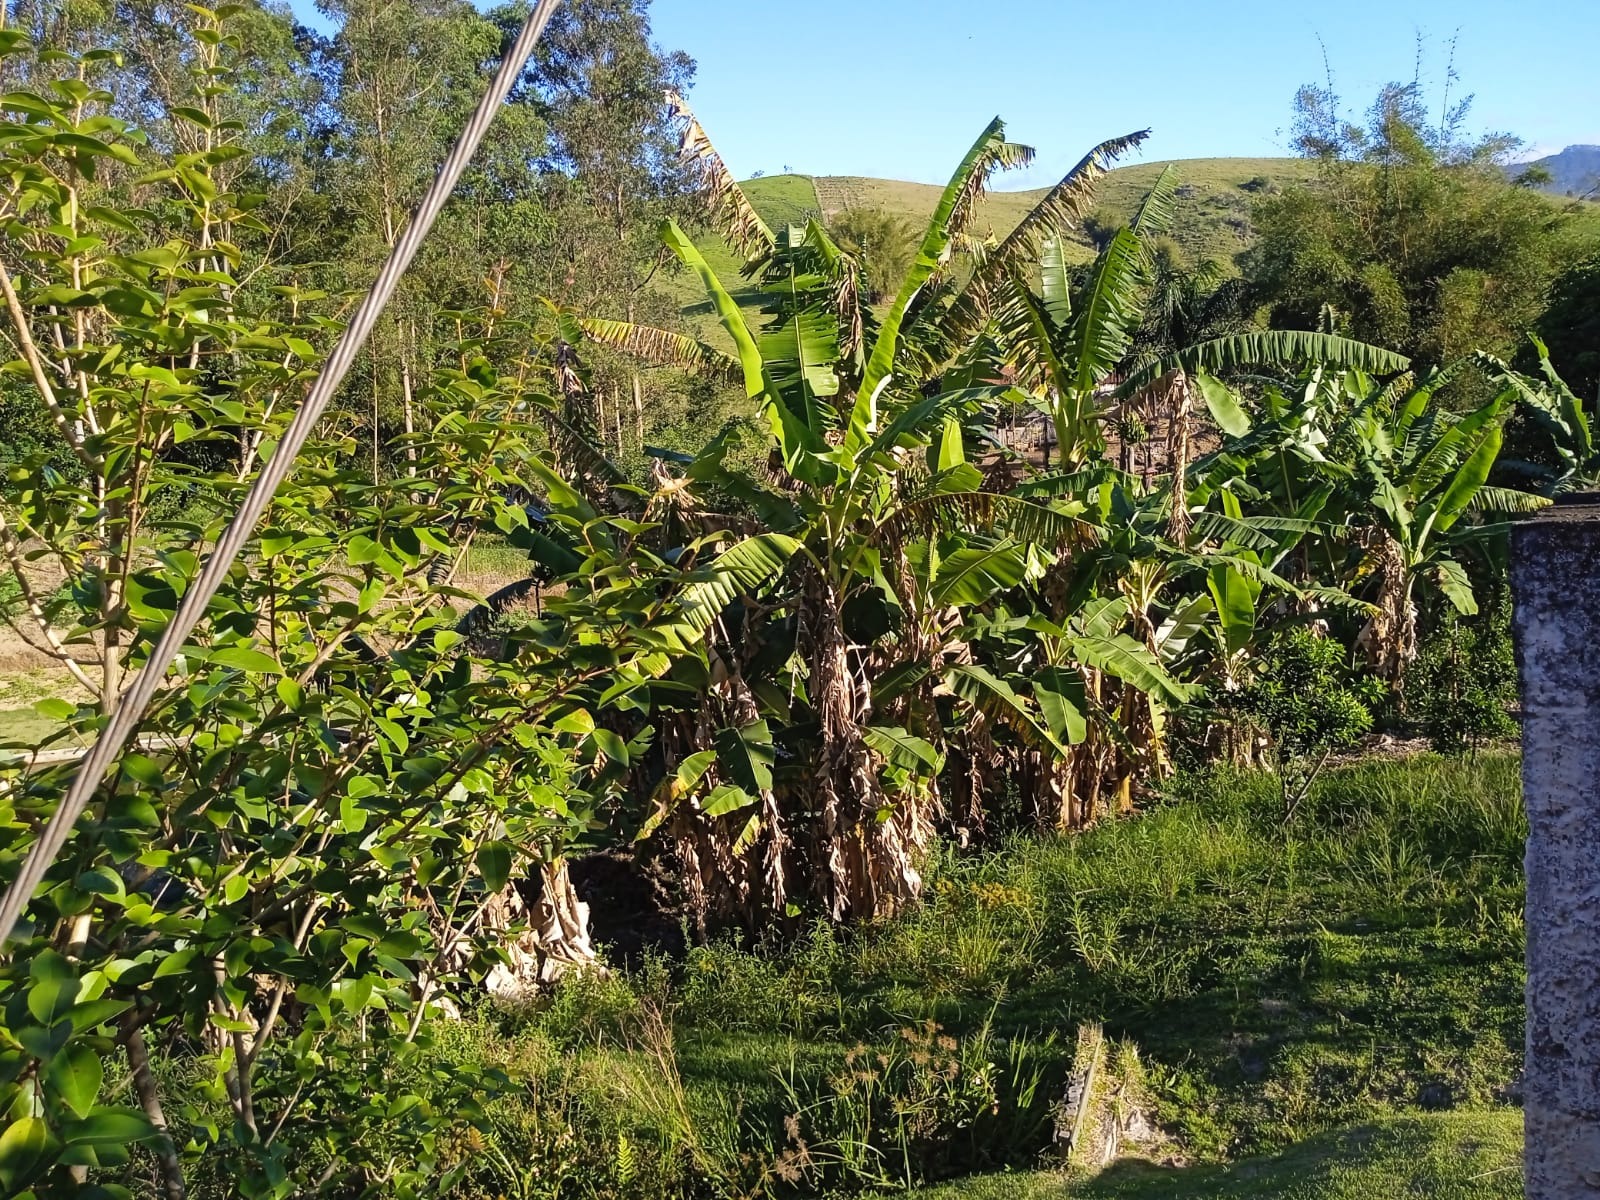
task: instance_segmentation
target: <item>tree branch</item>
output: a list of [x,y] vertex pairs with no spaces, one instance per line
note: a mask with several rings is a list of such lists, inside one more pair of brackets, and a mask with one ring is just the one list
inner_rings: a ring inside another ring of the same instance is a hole
[[0,263],[0,288],[17,335],[20,350],[28,366],[36,387],[59,431],[79,459],[94,473],[98,474],[101,468],[99,460],[87,450],[78,436],[71,419],[59,403],[45,370],[39,351],[32,337],[27,318],[4,263]]
[[185,1200],[186,1193],[180,1160],[166,1123],[154,1077],[150,1068],[141,1021],[131,1012],[124,1018],[121,1037],[128,1059],[133,1085],[141,1106],[158,1134],[153,1147],[160,1170],[166,1200]]

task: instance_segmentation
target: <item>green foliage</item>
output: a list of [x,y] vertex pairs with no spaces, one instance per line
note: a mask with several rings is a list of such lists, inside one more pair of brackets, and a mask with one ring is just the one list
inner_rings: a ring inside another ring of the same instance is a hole
[[1549,348],[1550,361],[1561,377],[1567,380],[1573,391],[1591,405],[1600,394],[1600,314],[1600,258],[1572,266],[1556,279],[1551,289],[1548,306],[1534,327]]
[[1339,97],[1324,89],[1304,88],[1299,99],[1298,146],[1320,166],[1316,180],[1259,200],[1253,213],[1259,239],[1247,257],[1245,272],[1277,328],[1317,329],[1330,308],[1339,328],[1356,338],[1394,348],[1422,363],[1438,365],[1478,348],[1506,355],[1543,310],[1545,293],[1570,253],[1563,231],[1567,217],[1547,196],[1508,184],[1499,164],[1507,148],[1502,137],[1467,143],[1459,136],[1464,109],[1441,123],[1425,112],[1415,86],[1390,85],[1377,99],[1366,127],[1350,125],[1342,115]]
[[1421,642],[1418,659],[1413,667],[1407,698],[1407,710],[1440,753],[1461,753],[1493,740],[1514,737],[1519,728],[1508,712],[1517,702],[1518,680],[1510,630],[1511,604],[1504,592],[1474,619],[1446,611],[1439,626]]
[[[0,1107],[17,1114],[0,1154],[7,1190],[77,1195],[71,1167],[113,1172],[142,1153],[169,1194],[187,1179],[225,1179],[228,1194],[265,1197],[332,1183],[347,1194],[411,1195],[453,1177],[439,1157],[444,1140],[482,1121],[496,1076],[431,1078],[425,1031],[442,989],[473,988],[498,967],[526,912],[508,880],[538,874],[550,902],[564,902],[562,856],[613,792],[615,763],[638,751],[595,721],[637,685],[657,612],[596,605],[588,650],[526,632],[495,656],[479,655],[459,630],[451,579],[478,527],[525,534],[540,452],[526,417],[555,407],[546,393],[548,329],[461,313],[453,355],[413,386],[418,426],[406,444],[407,475],[387,483],[351,470],[341,431],[313,441],[200,628],[72,846],[53,866],[3,969]],[[13,470],[0,542],[19,585],[37,559],[52,559],[71,585],[26,616],[64,664],[75,664],[86,702],[51,701],[47,715],[65,726],[46,746],[92,735],[163,627],[221,527],[221,515],[182,501],[200,489],[231,501],[274,447],[330,328],[320,293],[244,286],[251,262],[236,242],[263,230],[249,203],[215,169],[236,158],[238,129],[202,109],[174,113],[175,129],[217,133],[203,152],[154,147],[103,110],[114,98],[89,86],[105,61],[90,54],[44,94],[15,100],[26,119],[6,125],[0,207],[28,258],[4,279],[15,358],[7,375],[25,380],[79,469],[66,475],[35,454]],[[7,754],[0,781],[0,876],[13,876],[66,785],[70,764],[34,770]],[[244,43],[224,19],[200,11],[195,69],[219,90]],[[161,1078],[150,1064],[174,1053],[182,1076]],[[127,1064],[115,1091],[102,1062]]]
[[[1520,404],[1553,441],[1549,492],[1584,481],[1594,455],[1585,412],[1552,369],[1535,382],[1482,355],[1424,373],[1396,352],[1321,331],[1245,331],[1217,268],[1185,272],[1166,233],[1183,196],[1168,169],[1080,271],[1073,243],[1098,179],[1143,133],[1101,142],[997,242],[979,230],[979,201],[994,172],[1031,159],[996,119],[976,137],[893,276],[857,221],[844,245],[785,182],[786,221],[762,221],[680,102],[672,117],[699,166],[680,176],[660,96],[690,65],[654,51],[638,0],[568,4],[332,419],[313,439],[43,890],[0,977],[0,1183],[48,1196],[144,1173],[169,1194],[555,1194],[576,1177],[599,1194],[757,1194],[804,1186],[859,1191],[1028,1161],[1044,1145],[1067,1054],[1046,1029],[1082,1013],[1150,1046],[1163,1113],[1204,1154],[1322,1128],[1401,1101],[1430,1072],[1477,1103],[1506,1072],[1498,1016],[1480,1044],[1453,1043],[1367,970],[1455,929],[1449,953],[1495,963],[1483,990],[1506,985],[1516,824],[1496,765],[1404,767],[1421,800],[1356,772],[1319,791],[1314,767],[1368,729],[1383,689],[1343,664],[1361,646],[1400,695],[1423,597],[1475,612],[1469,557],[1542,498],[1491,483],[1508,414]],[[76,682],[75,700],[45,699],[19,752],[81,744],[103,725],[288,419],[365,274],[385,254],[500,45],[508,12],[351,2],[335,38],[291,51],[272,13],[192,10],[134,67],[0,41],[31,90],[9,93],[0,147],[9,346],[2,414],[26,403],[0,504],[6,610]],[[1180,735],[1224,699],[1275,737],[1278,816],[1309,815],[1285,833],[1261,779],[1223,777],[1136,825],[959,861],[941,850],[1030,827],[1074,831],[1160,798]],[[599,976],[570,859],[600,846],[635,864],[660,858],[695,950],[624,976]],[[1458,1053],[1451,1066],[1356,1062],[1323,1020],[1245,1010],[1237,975],[1315,1002]],[[14,878],[72,767],[8,752],[0,766],[0,880]],[[702,287],[732,353],[676,331],[649,284],[655,239]],[[1283,1039],[1268,1088],[1245,1090],[1195,1029],[1206,1021]],[[1061,469],[1042,472],[996,446],[996,413],[1025,405],[1048,414]],[[1491,643],[1425,653],[1419,712],[1461,692],[1460,660]],[[1456,171],[1386,116],[1378,170]],[[1407,281],[1382,262],[1354,269],[1383,322],[1408,313]],[[750,282],[732,287],[690,231],[717,217]],[[1459,417],[1438,398],[1472,364],[1501,390]],[[1382,919],[1382,945],[1310,923],[1311,913]],[[457,588],[475,560],[514,578],[492,601]],[[1432,1002],[1469,986],[1444,968],[1414,984]],[[1142,443],[1142,471],[1109,458],[1109,429]],[[1465,305],[1478,277],[1454,273],[1440,295]],[[1470,795],[1441,820],[1443,779]],[[1464,917],[1471,888],[1499,904]],[[629,357],[685,372],[646,378]],[[738,925],[755,954],[715,937]]]
[[[517,1084],[490,1102],[491,1131],[471,1157],[463,1195],[554,1195],[569,1171],[590,1171],[596,1195],[639,1197],[728,1189],[744,1194],[855,1193],[1005,1165],[1032,1166],[1052,1137],[1051,1104],[1064,1092],[1073,1026],[1095,1020],[1137,1057],[1153,1120],[1181,1144],[1190,1165],[1163,1186],[1290,1187],[1290,1164],[1331,1187],[1401,1171],[1423,1191],[1448,1185],[1457,1141],[1403,1169],[1384,1140],[1343,1129],[1490,1128],[1517,1118],[1503,1101],[1517,1074],[1521,1043],[1523,822],[1515,757],[1485,753],[1472,762],[1426,756],[1336,768],[1319,778],[1286,840],[1271,776],[1221,772],[1184,779],[1141,821],[1111,823],[1077,838],[1020,839],[995,852],[941,861],[926,905],[846,937],[822,926],[783,951],[743,952],[724,942],[618,977],[569,979],[543,1010],[510,1021],[479,1016],[440,1031],[433,1050],[447,1069],[495,1063]],[[1010,1171],[953,1185],[945,1196],[1020,1186],[1032,1177]],[[1077,1190],[1149,1183],[1125,1165]],[[1284,1158],[1261,1176],[1230,1159],[1265,1153]],[[1493,1138],[1495,1164],[1518,1144],[1510,1133]],[[1416,1109],[1443,1105],[1460,1111],[1421,1119]]]
[[1373,727],[1373,706],[1382,701],[1381,685],[1374,678],[1355,675],[1345,666],[1346,651],[1339,642],[1302,628],[1283,631],[1268,644],[1256,665],[1254,678],[1229,704],[1266,729],[1277,755],[1283,794],[1285,821],[1292,819],[1316,775],[1331,754],[1352,748]]
[[889,291],[907,272],[916,253],[919,232],[907,218],[885,210],[873,208],[850,208],[828,220],[828,231],[840,247],[861,259],[863,266],[863,297],[869,305],[877,305],[888,297]]
[[1135,1160],[1122,1161],[1088,1179],[1063,1179],[1059,1171],[995,1176],[913,1193],[920,1200],[1179,1200],[1199,1195],[1225,1200],[1386,1200],[1398,1196],[1426,1196],[1440,1200],[1515,1200],[1522,1195],[1520,1113],[1515,1111],[1395,1117],[1312,1138],[1278,1155],[1246,1159],[1227,1167],[1203,1166],[1166,1167]]

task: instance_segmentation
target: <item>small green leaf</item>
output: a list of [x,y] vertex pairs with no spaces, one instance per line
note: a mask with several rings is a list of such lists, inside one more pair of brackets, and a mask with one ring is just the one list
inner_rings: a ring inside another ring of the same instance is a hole
[[362,565],[375,562],[383,556],[384,552],[379,544],[366,536],[357,534],[351,537],[346,544],[346,561],[352,565]]
[[11,1195],[19,1192],[25,1183],[32,1178],[45,1156],[51,1139],[48,1126],[41,1118],[29,1115],[12,1121],[0,1135],[0,1181]]
[[598,727],[590,734],[606,757],[620,764],[626,765],[630,761],[626,744],[621,737],[611,730]]
[[772,787],[772,768],[775,761],[775,752],[768,723],[763,719],[737,728],[731,727],[719,730],[714,739],[719,761],[723,768],[740,787],[751,792],[759,792]]
[[197,953],[197,949],[193,947],[188,947],[176,951],[163,959],[154,972],[153,977],[157,979],[180,974],[186,971]]
[[704,750],[693,753],[680,762],[675,773],[676,786],[679,794],[687,793],[696,786],[716,759],[715,751]]
[[33,981],[27,993],[27,1007],[33,1018],[48,1029],[71,1012],[79,991],[79,981],[73,977],[50,976]]
[[889,726],[868,726],[862,732],[865,743],[892,764],[916,775],[936,775],[943,767],[943,756],[928,742],[899,727]]
[[593,732],[595,728],[593,717],[585,709],[577,709],[563,715],[553,723],[553,727],[556,731],[570,733],[580,736],[586,736]]
[[385,935],[376,946],[377,953],[399,959],[416,958],[423,949],[421,940],[414,934],[404,930],[394,930]]
[[152,1140],[158,1134],[149,1120],[140,1112],[131,1108],[106,1106],[94,1109],[83,1120],[63,1122],[62,1139],[69,1144],[106,1142],[111,1144]]
[[70,720],[78,710],[74,704],[59,698],[46,698],[35,703],[34,708],[37,713],[48,720],[60,722]]
[[512,862],[512,851],[510,846],[502,841],[491,841],[480,847],[476,856],[478,868],[488,889],[492,892],[498,892],[505,888],[509,880]]
[[87,1045],[81,1042],[70,1046],[52,1061],[46,1078],[50,1087],[78,1117],[87,1117],[103,1082],[103,1068],[99,1055]]
[[1231,437],[1242,437],[1249,432],[1251,421],[1235,395],[1225,384],[1207,373],[1201,372],[1195,378],[1212,417],[1220,428]]
[[238,646],[228,646],[209,651],[206,656],[208,661],[221,666],[254,673],[281,674],[281,669],[275,659],[261,651]]
[[340,799],[340,821],[345,830],[351,834],[359,833],[364,829],[368,814],[362,806],[358,797],[347,794]]

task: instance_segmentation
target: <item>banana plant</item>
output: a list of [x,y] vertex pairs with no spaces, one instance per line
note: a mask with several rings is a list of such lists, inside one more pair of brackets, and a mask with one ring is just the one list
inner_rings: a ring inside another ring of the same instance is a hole
[[[958,689],[992,697],[1010,689],[963,668],[962,616],[1023,581],[1036,545],[1057,549],[1087,533],[1073,514],[1032,500],[983,491],[981,473],[967,460],[965,428],[984,408],[1012,395],[1005,385],[929,388],[912,330],[928,313],[922,297],[949,267],[989,175],[1031,157],[994,121],[977,138],[941,195],[912,266],[880,319],[859,299],[858,264],[814,221],[772,231],[743,220],[748,274],[759,280],[763,311],[751,324],[683,229],[669,221],[662,227],[662,243],[702,284],[734,350],[730,357],[633,330],[589,323],[586,335],[625,348],[664,350],[681,365],[737,371],[747,395],[767,420],[771,452],[764,470],[751,471],[728,453],[728,438],[717,437],[670,482],[683,502],[732,495],[788,548],[781,577],[729,600],[711,619],[694,660],[677,667],[677,681],[699,690],[703,704],[662,697],[678,719],[664,723],[662,777],[643,827],[668,833],[706,894],[732,883],[734,908],[782,914],[792,901],[811,901],[835,919],[879,917],[916,897],[922,887],[918,864],[932,837],[947,726],[938,711]],[[658,548],[660,561],[685,560],[681,546]],[[572,531],[590,530],[596,519],[576,514]],[[724,191],[723,206],[743,211],[738,199]]]
[[[1405,669],[1417,650],[1417,584],[1434,589],[1459,612],[1468,616],[1478,611],[1463,552],[1504,527],[1473,519],[1531,512],[1549,502],[1535,494],[1487,484],[1502,446],[1504,421],[1519,393],[1509,385],[1473,412],[1457,416],[1444,410],[1436,395],[1470,360],[1458,360],[1417,379],[1405,372],[1384,381],[1358,369],[1338,371],[1319,366],[1306,374],[1297,396],[1269,388],[1261,403],[1262,416],[1278,452],[1265,458],[1257,478],[1279,508],[1315,502],[1325,527],[1321,548],[1326,574],[1373,605],[1358,640],[1373,670],[1398,693],[1403,690]],[[1218,405],[1244,411],[1232,393]]]
[[1552,496],[1593,487],[1600,478],[1600,452],[1584,404],[1564,382],[1551,364],[1545,342],[1531,334],[1529,339],[1539,359],[1541,378],[1532,378],[1510,368],[1506,363],[1482,353],[1476,358],[1489,376],[1515,392],[1525,411],[1546,436],[1555,460],[1554,464],[1524,460],[1501,460],[1499,467],[1533,483],[1543,495]]
[[1028,265],[1041,281],[1037,294],[1019,266],[996,288],[999,298],[992,308],[990,326],[1002,365],[1033,391],[1053,426],[1061,466],[1079,466],[1105,447],[1099,404],[1100,389],[1130,354],[1133,336],[1144,320],[1149,278],[1149,240],[1170,226],[1178,174],[1169,166],[1158,179],[1130,225],[1118,231],[1090,267],[1084,287],[1074,292],[1065,231],[1055,231],[1042,238],[1037,263]]

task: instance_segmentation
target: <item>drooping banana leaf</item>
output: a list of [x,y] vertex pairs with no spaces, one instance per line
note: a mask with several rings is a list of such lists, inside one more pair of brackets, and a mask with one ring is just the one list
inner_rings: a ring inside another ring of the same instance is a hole
[[965,547],[946,554],[941,560],[929,594],[931,602],[938,607],[982,604],[999,592],[1019,585],[1027,573],[1026,547],[1013,541],[1005,541],[990,547]]
[[947,668],[944,675],[945,686],[955,695],[982,711],[995,724],[1012,730],[1028,745],[1040,748],[1048,748],[1064,755],[1068,752],[1066,746],[1012,686],[983,667],[975,664],[962,664]]
[[1070,638],[1072,653],[1081,661],[1129,684],[1149,695],[1177,704],[1185,703],[1193,693],[1193,688],[1173,679],[1146,646],[1125,635],[1078,635]]
[[697,275],[718,314],[720,323],[734,341],[747,395],[752,398],[762,396],[767,390],[762,359],[754,336],[745,322],[737,304],[727,292],[692,241],[671,218],[662,222],[660,234],[663,244]]
[[785,534],[765,533],[735,543],[718,556],[709,570],[708,577],[692,582],[683,590],[679,604],[681,621],[696,633],[703,633],[725,607],[740,595],[756,590],[782,573],[789,561],[801,548],[801,543]]
[[862,729],[863,742],[893,765],[917,775],[934,777],[943,769],[944,757],[932,744],[898,726],[873,725]]
[[741,189],[687,102],[677,92],[667,92],[666,99],[670,113],[682,123],[679,151],[712,211],[721,219],[720,232],[729,243],[741,251],[753,265],[758,265],[773,249],[774,235]]
[[1287,366],[1321,362],[1341,369],[1356,368],[1375,374],[1394,374],[1410,369],[1410,360],[1402,355],[1368,344],[1328,334],[1300,331],[1253,331],[1212,340],[1150,362],[1131,373],[1118,389],[1119,397],[1132,394],[1172,369],[1193,375],[1203,370],[1214,374],[1255,366]]
[[589,339],[612,347],[651,363],[674,366],[694,374],[702,374],[735,382],[743,382],[742,362],[722,351],[686,335],[647,325],[615,320],[584,318],[578,324]]
[[940,324],[949,339],[959,342],[973,335],[982,324],[992,301],[992,292],[1001,282],[1039,261],[1044,273],[1044,302],[1054,321],[1062,325],[1070,317],[1069,280],[1065,255],[1066,233],[1081,224],[1097,186],[1116,159],[1140,145],[1150,135],[1148,129],[1101,142],[1060,179],[994,250],[985,254]]

